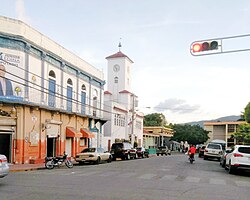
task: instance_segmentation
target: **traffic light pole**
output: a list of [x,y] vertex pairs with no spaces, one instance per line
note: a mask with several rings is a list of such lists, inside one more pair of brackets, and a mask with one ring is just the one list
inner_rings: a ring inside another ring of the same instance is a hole
[[[196,56],[212,55],[216,54],[227,53],[232,53],[246,51],[250,51],[250,48],[240,48],[236,49],[228,50],[224,48],[223,47],[225,43],[225,42],[229,41],[233,41],[233,42],[237,40],[238,39],[249,39],[250,42],[250,34],[244,34],[246,35],[241,35],[235,36],[225,37],[210,39],[202,40],[193,42],[191,45],[190,50],[191,55]],[[215,41],[219,43],[219,49],[213,50],[199,51],[195,51],[194,46],[198,44],[203,44],[209,42],[214,42]]]

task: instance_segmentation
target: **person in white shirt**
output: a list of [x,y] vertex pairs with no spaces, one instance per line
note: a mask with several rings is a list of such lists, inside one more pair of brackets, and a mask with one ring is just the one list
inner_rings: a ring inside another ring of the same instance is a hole
[[13,94],[12,84],[10,80],[6,78],[5,77],[6,70],[4,65],[1,62],[0,65],[0,96],[12,96]]

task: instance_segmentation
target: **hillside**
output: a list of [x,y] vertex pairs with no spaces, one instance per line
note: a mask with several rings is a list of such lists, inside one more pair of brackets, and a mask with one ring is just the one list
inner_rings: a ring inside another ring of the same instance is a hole
[[240,118],[241,117],[236,115],[233,115],[229,116],[222,117],[215,119],[211,120],[207,120],[195,121],[186,123],[186,124],[197,125],[201,125],[199,126],[203,127],[203,123],[206,122],[217,122],[222,121],[220,122],[227,121],[238,121]]

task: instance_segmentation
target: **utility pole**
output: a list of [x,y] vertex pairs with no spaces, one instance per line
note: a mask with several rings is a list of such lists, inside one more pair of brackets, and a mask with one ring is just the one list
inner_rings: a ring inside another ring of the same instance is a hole
[[133,93],[132,95],[132,102],[133,100],[132,105],[132,120],[131,135],[131,143],[134,148],[134,119],[135,105],[134,99],[135,95]]

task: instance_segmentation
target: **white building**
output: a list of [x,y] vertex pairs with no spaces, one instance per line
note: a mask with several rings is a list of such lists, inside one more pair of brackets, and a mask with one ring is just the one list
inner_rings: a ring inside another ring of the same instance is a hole
[[137,96],[132,92],[131,87],[131,69],[133,62],[131,59],[120,51],[117,53],[107,57],[106,58],[108,62],[108,70],[107,91],[104,92],[104,110],[109,112],[104,112],[104,118],[110,119],[104,125],[104,135],[105,139],[104,142],[103,147],[109,150],[112,143],[126,140],[131,142],[132,145],[135,141],[139,146],[142,146],[143,140],[143,114],[136,111],[138,104]]

